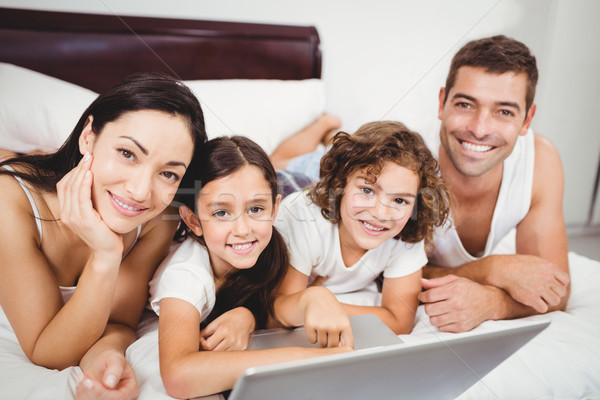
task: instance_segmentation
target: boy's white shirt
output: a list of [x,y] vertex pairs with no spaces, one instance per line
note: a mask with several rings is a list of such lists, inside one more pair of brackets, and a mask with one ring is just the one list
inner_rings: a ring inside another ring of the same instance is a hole
[[294,268],[312,279],[317,276],[328,277],[323,285],[336,294],[355,292],[366,288],[371,285],[381,272],[389,279],[408,275],[428,264],[423,241],[413,244],[394,239],[388,240],[375,249],[367,251],[358,262],[349,267],[345,267],[341,253],[338,226],[323,217],[319,208],[309,200],[306,191],[292,193],[282,201],[275,224],[276,228],[281,232],[288,246],[291,264]]

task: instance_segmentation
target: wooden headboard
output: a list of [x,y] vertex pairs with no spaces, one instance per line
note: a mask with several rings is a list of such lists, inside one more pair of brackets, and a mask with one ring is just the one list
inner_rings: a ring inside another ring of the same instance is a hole
[[0,62],[11,63],[74,83],[97,92],[104,91],[126,76],[138,72],[160,72],[169,74],[182,80],[205,79],[274,79],[293,80],[321,78],[321,59],[319,35],[314,27],[209,21],[57,12],[0,8]]

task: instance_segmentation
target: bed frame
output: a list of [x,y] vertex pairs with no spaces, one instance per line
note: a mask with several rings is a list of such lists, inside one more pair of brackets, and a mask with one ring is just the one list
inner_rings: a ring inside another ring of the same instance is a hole
[[97,92],[102,92],[132,73],[145,72],[167,73],[182,80],[207,79],[272,79],[293,80],[321,78],[321,58],[319,35],[314,27],[210,21],[72,13],[0,8],[0,62],[11,63],[74,83]]

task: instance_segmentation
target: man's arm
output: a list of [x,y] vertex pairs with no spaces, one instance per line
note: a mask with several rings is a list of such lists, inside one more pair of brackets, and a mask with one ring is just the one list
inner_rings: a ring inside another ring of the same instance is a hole
[[535,148],[536,152],[531,206],[529,212],[517,228],[517,255],[493,255],[453,268],[429,266],[424,269],[424,277],[430,279],[451,274],[466,278],[484,285],[494,286],[503,289],[510,296],[498,296],[498,310],[503,310],[494,319],[503,319],[514,318],[557,310],[564,310],[568,299],[569,292],[568,247],[562,205],[564,182],[562,167],[558,153],[553,145],[541,135],[535,135]]
[[[537,281],[530,281],[532,291],[542,293],[543,300],[548,304],[548,311],[565,310],[570,291],[570,283],[568,259],[568,244],[563,211],[564,177],[562,166],[558,152],[551,142],[543,136],[536,134],[535,139],[535,148],[536,152],[531,206],[529,212],[517,228],[516,237],[516,248],[517,254],[531,255],[539,257],[549,262],[535,276]],[[514,298],[519,285],[512,285],[509,277],[508,286],[515,286],[515,290],[509,287],[505,288]],[[499,287],[504,283],[501,275],[498,281]],[[556,301],[551,301],[556,294],[560,297]],[[536,299],[527,299],[534,302]],[[529,278],[525,276],[519,279]]]

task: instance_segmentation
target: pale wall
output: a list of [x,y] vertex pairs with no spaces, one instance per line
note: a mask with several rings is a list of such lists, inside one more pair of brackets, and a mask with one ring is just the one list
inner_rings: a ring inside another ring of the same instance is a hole
[[423,126],[423,121],[435,116],[438,90],[443,84],[451,56],[466,41],[483,36],[502,33],[525,42],[537,56],[540,72],[537,99],[538,111],[533,124],[534,129],[545,134],[559,147],[566,175],[565,214],[569,224],[582,224],[587,218],[594,176],[600,154],[600,136],[594,120],[596,110],[600,110],[600,101],[596,95],[600,90],[600,24],[595,20],[600,14],[600,2],[593,0],[458,0],[454,1],[374,0],[368,1],[328,0],[283,1],[279,0],[162,1],[105,0],[101,1],[57,0],[51,2],[30,0],[0,0],[0,5],[5,6],[72,11],[288,24],[315,25],[319,31],[324,55],[323,72],[329,111],[342,117],[344,129],[352,131],[364,122],[380,119],[399,119],[414,127]]

